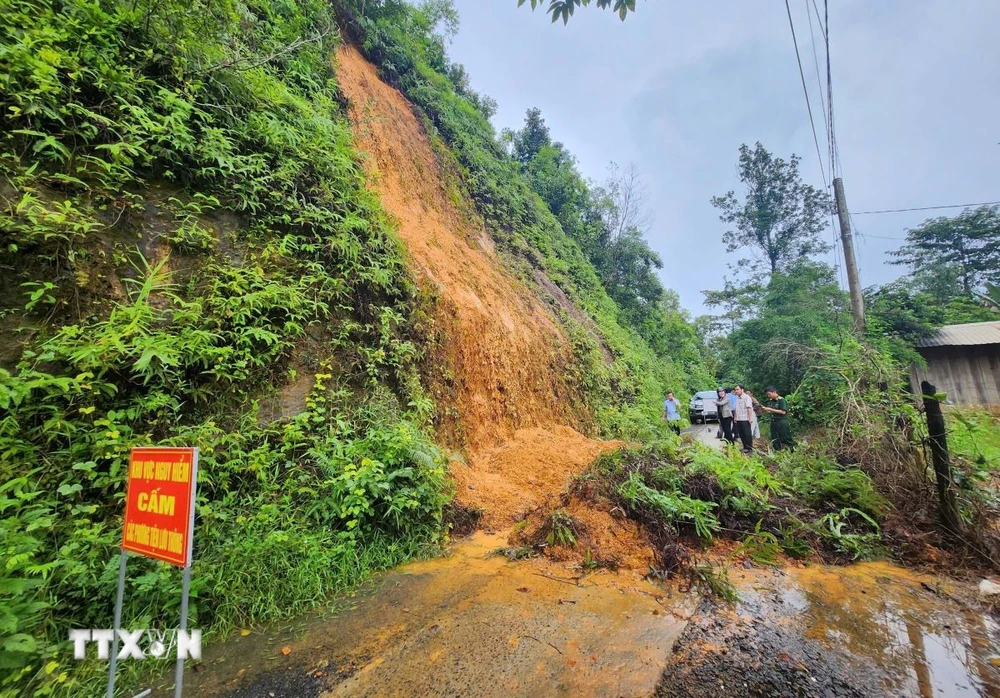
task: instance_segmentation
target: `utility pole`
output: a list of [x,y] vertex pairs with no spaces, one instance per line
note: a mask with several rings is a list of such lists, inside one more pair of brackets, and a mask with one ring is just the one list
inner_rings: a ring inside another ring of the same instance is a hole
[[866,326],[864,310],[864,302],[853,246],[853,239],[842,179],[838,177],[833,179],[834,192],[839,222],[841,239],[843,246],[850,294],[851,306],[857,332],[863,334]]

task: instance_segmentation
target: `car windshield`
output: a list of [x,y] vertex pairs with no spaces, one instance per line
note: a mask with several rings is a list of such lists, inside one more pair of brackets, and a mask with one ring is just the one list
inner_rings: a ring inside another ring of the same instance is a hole
[[696,394],[696,398],[706,399],[709,398],[715,398],[717,394],[713,391],[701,391]]

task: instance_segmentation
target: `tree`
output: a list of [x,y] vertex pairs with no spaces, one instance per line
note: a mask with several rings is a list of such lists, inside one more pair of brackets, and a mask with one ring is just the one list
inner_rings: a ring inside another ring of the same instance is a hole
[[[590,5],[591,0],[550,0],[547,12],[551,17],[553,23],[561,19],[566,24],[577,7]],[[620,19],[624,21],[629,12],[635,12],[636,0],[596,0],[595,5],[601,9],[611,9],[618,14]],[[543,0],[530,0],[532,10],[543,4]],[[523,6],[527,0],[518,0],[518,7]]]
[[490,96],[478,93],[471,87],[468,75],[464,65],[457,63],[447,63],[445,73],[452,83],[457,93],[466,99],[474,106],[489,120],[494,116],[498,108],[497,102]]
[[729,346],[723,350],[723,365],[727,372],[758,386],[770,384],[781,386],[790,392],[796,387],[808,366],[786,353],[790,346],[820,347],[826,345],[837,345],[846,334],[850,316],[846,294],[839,288],[833,267],[804,258],[775,272],[760,292],[756,315],[742,323],[729,337]]
[[987,282],[985,292],[975,294],[976,298],[984,308],[988,309],[994,312],[1000,312],[1000,286]]
[[[419,12],[415,16],[427,22],[426,30],[430,32],[440,32],[443,38],[449,42],[457,35],[460,23],[459,15],[453,4],[453,0],[423,0],[418,6]],[[425,28],[418,25],[421,30]]]
[[599,219],[603,223],[590,255],[610,295],[616,300],[632,321],[641,323],[641,316],[659,301],[664,291],[656,273],[663,265],[659,255],[650,248],[644,237],[651,226],[645,205],[645,188],[637,169],[631,164],[624,172],[616,163],[611,163],[609,177],[604,186],[592,190],[592,201]]
[[745,321],[755,316],[760,303],[764,289],[758,278],[743,282],[737,282],[727,278],[724,282],[724,287],[722,291],[709,290],[701,291],[705,297],[705,305],[712,308],[722,308],[723,312],[719,315],[710,316],[719,328],[728,328],[728,332],[733,332]]
[[551,144],[550,132],[544,121],[538,108],[533,107],[526,111],[525,127],[513,134],[513,154],[515,159],[523,165],[527,165],[540,152],[542,148]]
[[830,210],[830,201],[824,192],[802,182],[799,173],[799,157],[793,154],[788,162],[773,155],[759,141],[752,150],[744,143],[739,150],[738,172],[746,191],[741,202],[733,191],[711,199],[712,205],[720,209],[720,220],[735,226],[722,236],[729,252],[748,247],[756,257],[752,267],[758,271],[762,266],[772,274],[813,254],[827,251],[830,246],[821,241],[820,234],[825,228],[824,218]]
[[981,290],[983,282],[988,278],[996,278],[1000,273],[1000,206],[985,206],[975,209],[967,209],[955,217],[940,217],[926,221],[918,227],[907,231],[906,241],[900,249],[890,254],[895,258],[890,263],[909,266],[913,272],[934,275],[942,272],[942,267],[952,265],[957,268],[965,296],[972,296],[973,292]]

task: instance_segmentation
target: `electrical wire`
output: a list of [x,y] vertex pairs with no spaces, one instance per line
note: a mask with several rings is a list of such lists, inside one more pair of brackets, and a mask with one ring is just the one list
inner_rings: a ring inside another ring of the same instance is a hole
[[821,153],[810,101],[803,70],[793,22],[790,7],[789,0],[785,0],[786,9],[794,45],[798,67],[805,98],[810,124],[822,175],[825,187],[829,188],[824,168],[823,159]]
[[[809,25],[810,35],[815,73],[817,81],[824,123],[828,145],[830,142],[830,129],[825,100],[823,94],[823,85],[819,67],[818,54],[813,27],[812,16],[812,11],[810,8],[810,1],[815,9],[815,0],[809,0],[805,0],[807,17]],[[817,9],[816,19],[825,38],[825,30],[819,17]]]
[[1000,201],[990,201],[986,202],[973,203],[950,205],[943,205],[919,207],[863,211],[851,212],[857,215],[866,215],[917,211],[934,210],[983,206],[1000,204]]
[[833,105],[832,75],[830,45],[830,29],[828,11],[828,0],[824,0],[824,34],[826,58],[827,80],[827,98],[826,102],[828,111],[828,137],[830,172],[831,181],[839,175],[839,150],[837,146]]
[[886,240],[903,241],[909,239],[905,237],[887,236],[876,235],[867,233],[863,233],[858,229],[857,235],[862,238],[869,238]]
[[825,37],[827,30],[820,18],[818,8],[815,0],[810,0],[813,8],[822,33]]

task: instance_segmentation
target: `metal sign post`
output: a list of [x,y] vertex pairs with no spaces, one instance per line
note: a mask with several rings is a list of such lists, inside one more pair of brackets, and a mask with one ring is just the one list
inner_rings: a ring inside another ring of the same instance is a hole
[[[195,503],[199,450],[193,448],[191,476],[193,482],[190,494],[189,516],[186,559],[188,563],[183,567],[182,594],[179,631],[187,631],[190,583],[191,579],[191,565],[193,561],[193,537],[195,510]],[[174,694],[175,698],[181,698],[182,692],[184,661],[178,646],[175,673],[175,687]]]
[[[127,561],[129,552],[160,560],[183,568],[180,626],[178,632],[187,632],[197,481],[198,448],[149,447],[132,449],[129,471],[112,640],[106,698],[113,698],[115,684]],[[177,650],[174,697],[181,698],[184,662],[179,644],[175,643]]]
[[109,678],[106,697],[113,698],[115,681],[118,650],[119,634],[121,626],[121,622],[127,559],[128,553],[123,549],[120,553],[120,558],[117,593],[114,612],[113,633],[109,670]]

